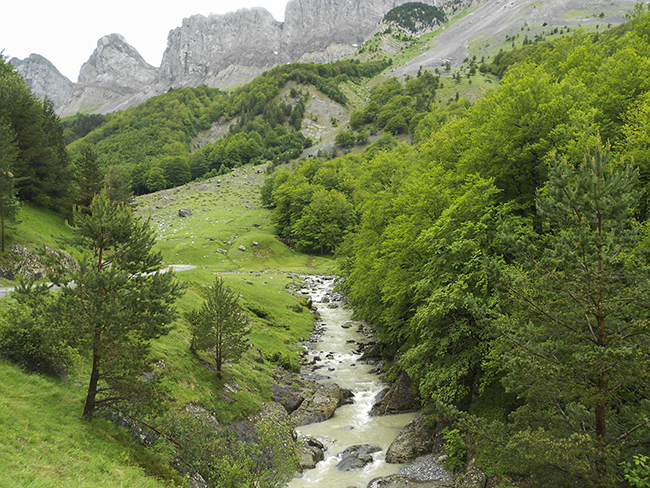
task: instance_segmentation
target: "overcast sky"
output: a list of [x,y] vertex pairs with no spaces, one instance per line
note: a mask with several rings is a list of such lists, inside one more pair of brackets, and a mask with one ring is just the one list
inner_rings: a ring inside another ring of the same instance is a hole
[[196,14],[208,15],[212,13],[221,14],[243,8],[262,6],[271,12],[276,20],[283,21],[287,0],[235,0],[230,2],[223,0],[166,0],[112,0],[95,2],[86,0],[14,0],[4,3],[0,11],[0,49],[6,57],[24,59],[32,53],[40,54],[52,62],[63,75],[76,83],[82,63],[86,62],[95,49],[99,39],[105,35],[119,33],[134,47],[149,64],[158,67],[167,44],[168,31],[180,26],[183,19]]

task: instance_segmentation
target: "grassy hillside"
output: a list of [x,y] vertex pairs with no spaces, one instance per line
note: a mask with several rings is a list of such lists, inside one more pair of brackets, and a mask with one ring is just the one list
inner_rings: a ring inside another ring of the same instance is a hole
[[[178,279],[188,284],[186,294],[178,303],[179,313],[200,306],[203,287],[219,276],[240,295],[240,303],[249,317],[253,329],[249,337],[253,345],[239,364],[225,365],[223,381],[218,381],[206,357],[194,355],[189,349],[190,334],[184,319],[177,320],[169,334],[154,344],[154,360],[168,390],[170,413],[178,412],[190,404],[199,404],[214,412],[219,421],[225,423],[240,420],[257,411],[261,402],[270,401],[273,369],[280,365],[288,369],[297,369],[300,347],[296,344],[309,336],[313,326],[313,316],[289,290],[300,287],[299,273],[331,273],[333,261],[329,258],[308,256],[294,251],[274,237],[269,222],[269,210],[259,206],[258,193],[266,173],[250,166],[217,178],[145,196],[138,200],[136,212],[143,216],[151,216],[159,237],[157,245],[167,263],[193,264],[196,268],[178,274]],[[23,372],[14,366],[1,362],[0,409],[0,457],[9,460],[0,467],[0,486],[107,486],[153,487],[161,485],[145,473],[162,475],[170,484],[179,479],[167,468],[168,448],[165,442],[152,451],[134,444],[129,433],[100,418],[89,424],[81,420],[85,392],[86,368],[82,362],[67,381]],[[13,242],[34,247],[43,244],[57,246],[57,236],[70,234],[62,217],[34,206],[24,206]],[[185,218],[178,216],[178,208],[189,208],[193,214]]]
[[164,456],[156,462],[131,440],[127,432],[108,421],[99,419],[89,424],[81,419],[78,411],[85,393],[81,385],[35,374],[26,374],[15,366],[0,362],[0,430],[2,434],[0,441],[0,487],[22,487],[43,488],[64,486],[87,487],[122,487],[153,488],[166,486],[145,473],[139,462],[145,455],[149,460],[149,468],[157,467],[172,474],[162,463]]

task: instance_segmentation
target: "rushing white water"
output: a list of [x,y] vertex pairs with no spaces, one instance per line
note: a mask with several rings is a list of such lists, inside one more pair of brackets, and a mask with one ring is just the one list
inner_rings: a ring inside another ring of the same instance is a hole
[[[358,363],[360,355],[354,353],[355,342],[363,338],[357,330],[359,324],[351,321],[351,311],[343,306],[333,309],[320,302],[323,296],[332,291],[333,279],[321,279],[317,287],[313,290],[312,299],[321,315],[321,319],[326,328],[320,339],[309,353],[308,359],[318,356],[322,359],[316,363],[324,366],[315,372],[328,378],[321,383],[335,383],[344,388],[350,389],[354,394],[354,404],[339,407],[332,418],[326,421],[299,427],[298,432],[318,438],[327,448],[324,460],[318,463],[315,469],[305,471],[300,478],[296,478],[289,484],[289,488],[317,487],[328,488],[366,487],[369,481],[377,477],[396,473],[400,465],[384,463],[387,448],[404,426],[414,418],[416,414],[406,414],[370,417],[369,413],[377,393],[385,387],[376,374],[369,372],[376,366]],[[362,469],[342,472],[336,468],[340,460],[337,455],[349,446],[367,444],[380,447],[381,451],[373,455],[374,461]]]

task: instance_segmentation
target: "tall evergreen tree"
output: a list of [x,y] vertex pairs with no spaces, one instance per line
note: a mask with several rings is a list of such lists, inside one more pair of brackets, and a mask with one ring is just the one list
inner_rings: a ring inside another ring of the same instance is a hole
[[153,250],[155,239],[149,221],[134,218],[130,207],[123,204],[114,205],[103,190],[93,201],[88,214],[75,210],[74,215],[74,237],[70,240],[84,255],[79,271],[70,276],[61,276],[53,280],[60,288],[51,310],[58,326],[69,340],[88,356],[92,364],[83,416],[90,420],[98,407],[119,403],[128,403],[132,405],[155,405],[156,381],[146,381],[142,375],[152,367],[149,361],[150,341],[168,333],[168,325],[176,316],[174,302],[181,294],[181,285],[175,282],[173,274],[161,272],[162,256]]
[[640,239],[631,212],[638,199],[636,170],[624,166],[614,172],[608,162],[608,153],[597,146],[595,155],[588,157],[578,169],[566,162],[551,166],[548,185],[538,201],[537,208],[547,233],[520,261],[522,266],[508,268],[507,290],[510,301],[501,304],[508,313],[499,321],[503,339],[498,349],[500,362],[505,372],[504,385],[517,394],[525,403],[512,414],[510,427],[502,429],[503,460],[535,478],[538,486],[618,486],[617,464],[643,448],[650,402],[650,334],[647,326],[650,316],[648,302],[650,270],[634,253]]
[[18,207],[18,201],[16,197],[15,180],[13,167],[16,157],[16,150],[13,144],[13,135],[8,125],[0,124],[0,216],[1,238],[1,252],[5,253],[5,245],[6,229],[10,222],[15,222]]

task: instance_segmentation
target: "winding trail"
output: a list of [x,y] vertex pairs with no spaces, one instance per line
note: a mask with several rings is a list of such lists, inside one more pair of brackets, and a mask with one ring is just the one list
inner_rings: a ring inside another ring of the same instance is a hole
[[[164,273],[170,271],[178,272],[190,270],[197,267],[193,265],[171,265],[167,267],[160,270],[160,272]],[[9,297],[16,287],[11,286],[9,287],[0,287],[0,299]],[[46,284],[50,285],[53,283],[48,283]]]

